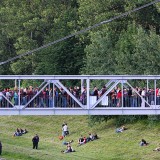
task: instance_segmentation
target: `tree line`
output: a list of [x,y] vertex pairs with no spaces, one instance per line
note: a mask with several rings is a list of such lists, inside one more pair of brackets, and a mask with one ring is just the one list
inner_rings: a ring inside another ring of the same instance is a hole
[[[160,3],[155,4],[127,16],[113,21],[107,24],[102,25],[81,35],[73,37],[32,54],[0,66],[0,75],[7,75],[12,74],[21,75],[29,75],[33,74],[40,75],[76,75],[85,74],[96,75],[137,74],[142,75],[159,74],[160,66],[159,59],[160,61]],[[93,25],[102,21],[107,20],[113,17],[153,1],[149,0],[134,0],[130,1],[126,0],[57,0],[21,0],[0,0],[0,61],[2,62],[10,58],[21,54],[71,34]],[[91,119],[99,120],[107,120],[112,117],[93,116]]]
[[[32,54],[12,62],[0,66],[0,75],[7,74],[37,74],[68,75],[91,74],[159,74],[160,65],[159,61],[160,57],[160,4],[157,3],[141,10],[119,19],[91,30],[81,35],[73,37]],[[36,0],[32,1],[28,0],[24,0],[20,2],[17,0],[2,0],[0,7],[0,15],[1,19],[0,28],[0,52],[1,62],[15,56],[26,52],[76,32],[80,30],[123,13],[150,2],[152,0],[127,1],[129,0],[102,0],[100,1],[92,0]]]

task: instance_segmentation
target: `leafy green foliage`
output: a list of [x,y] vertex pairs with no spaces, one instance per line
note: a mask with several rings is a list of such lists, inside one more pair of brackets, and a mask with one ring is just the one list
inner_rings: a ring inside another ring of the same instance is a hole
[[[20,3],[17,1],[12,1],[12,3],[7,3],[7,1],[2,2],[1,13],[4,17],[7,17],[7,19],[4,18],[2,22],[2,28],[4,33],[7,33],[12,41],[12,48],[16,54],[21,54],[43,45],[49,42],[51,42],[68,35],[72,33],[76,30],[78,17],[77,14],[77,9],[78,5],[76,0],[68,1],[60,1],[55,0],[53,1],[21,1]],[[78,60],[83,58],[83,46],[78,38],[72,38],[67,41],[61,43],[56,46],[51,47],[36,53],[39,56],[35,56],[34,54],[25,57],[11,64],[12,71],[16,74],[79,74],[79,70],[83,62]],[[7,57],[13,57],[12,55]],[[4,60],[8,59],[6,57]]]
[[131,123],[132,124],[140,120],[144,120],[145,119],[146,120],[148,116],[142,115],[127,115],[123,116],[125,115],[121,115],[119,116],[115,116],[115,124],[117,127],[123,125]]
[[115,72],[114,67],[115,69],[114,65],[116,65],[115,60],[115,56],[113,51],[114,45],[114,40],[113,42],[114,37],[112,33],[108,32],[110,33],[106,34],[105,31],[103,32],[97,32],[91,36],[92,38],[92,44],[88,45],[85,50],[86,52],[85,66],[83,67],[82,72],[84,74],[95,74],[99,75],[104,74],[112,74]]
[[109,115],[104,116],[100,116],[98,115],[94,116],[90,115],[89,117],[88,115],[88,122],[90,126],[92,126],[96,124],[94,123],[99,123],[99,124],[103,122],[106,122],[114,117],[115,116],[107,116]]
[[[159,28],[160,24],[160,4],[158,3],[126,16],[96,28],[80,36],[76,36],[49,47],[33,54],[7,64],[0,66],[0,75],[11,74],[54,74],[56,75],[61,74],[65,75],[89,74],[100,75],[105,74],[109,75],[122,74],[141,74],[139,75],[159,74],[160,66],[159,59],[160,61],[160,32]],[[0,57],[1,62],[15,56],[26,52],[71,34],[75,32],[100,22],[104,21],[152,1],[150,0],[134,0],[130,1],[126,0],[103,0],[99,1],[95,0],[51,0],[20,1],[16,0],[1,0],[0,4],[0,15],[1,19],[0,28]],[[103,121],[108,120],[109,117],[95,117],[95,121]],[[136,117],[129,117],[118,120],[119,121],[133,121]],[[5,83],[1,80],[0,87],[8,85],[10,83]],[[98,86],[98,84],[93,84]]]
[[147,32],[140,27],[139,28],[134,24],[130,26],[129,26],[127,31],[122,32],[118,41],[115,48],[115,51],[117,63],[117,69],[116,69],[118,74],[142,74],[146,75],[153,74],[158,74],[158,68],[160,68],[159,62],[154,59],[159,59],[159,52],[160,44],[159,46],[160,39],[159,35],[156,35],[154,31]]

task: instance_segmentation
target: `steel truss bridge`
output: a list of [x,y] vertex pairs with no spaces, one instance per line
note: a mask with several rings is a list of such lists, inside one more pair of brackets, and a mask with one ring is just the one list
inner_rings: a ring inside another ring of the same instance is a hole
[[[10,90],[0,90],[0,115],[160,115],[160,98],[157,93],[158,93],[158,88],[160,88],[160,76],[156,75],[149,75],[145,76],[141,75],[0,75],[0,83],[1,87],[4,82],[7,83]],[[99,97],[92,94],[93,89],[95,84],[98,89]],[[76,87],[76,92],[78,89],[78,95],[75,91],[73,85],[73,90],[69,87],[74,84],[80,87]],[[102,94],[102,87],[105,86],[106,88],[105,92]],[[129,95],[128,90],[132,90],[132,95]],[[121,94],[117,98],[118,94],[119,90],[121,90]],[[32,94],[28,94],[31,90]]]

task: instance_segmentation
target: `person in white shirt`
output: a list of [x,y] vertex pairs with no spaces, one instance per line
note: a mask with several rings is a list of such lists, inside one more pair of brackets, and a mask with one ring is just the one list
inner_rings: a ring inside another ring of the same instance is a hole
[[68,127],[66,123],[62,128],[63,134],[64,137],[69,134]]

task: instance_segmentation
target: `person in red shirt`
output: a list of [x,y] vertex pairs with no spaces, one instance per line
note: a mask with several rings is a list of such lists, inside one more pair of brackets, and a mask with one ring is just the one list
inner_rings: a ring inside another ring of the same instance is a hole
[[122,93],[120,89],[117,94],[117,107],[120,107],[121,105]]

